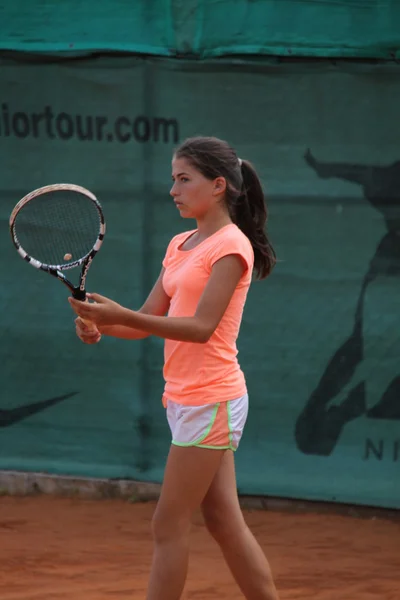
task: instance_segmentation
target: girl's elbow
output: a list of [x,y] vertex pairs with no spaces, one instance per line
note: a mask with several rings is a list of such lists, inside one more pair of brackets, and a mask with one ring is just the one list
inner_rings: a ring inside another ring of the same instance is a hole
[[209,328],[210,327],[200,327],[196,333],[196,337],[195,342],[197,343],[204,344],[208,342],[214,332],[214,330]]

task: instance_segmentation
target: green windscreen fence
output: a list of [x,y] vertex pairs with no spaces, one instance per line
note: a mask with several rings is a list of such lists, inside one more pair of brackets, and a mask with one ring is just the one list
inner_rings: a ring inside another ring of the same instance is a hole
[[244,437],[237,455],[239,492],[400,507],[400,130],[398,111],[400,100],[399,66],[391,65],[272,64],[260,61],[237,65],[120,57],[42,64],[5,61],[0,64],[0,381],[0,469],[161,481],[170,437],[161,401],[163,341],[156,338],[131,342],[107,338],[95,346],[86,346],[76,338],[66,287],[22,261],[12,246],[8,230],[8,216],[19,197],[41,185],[69,181],[92,189],[104,206],[108,235],[89,273],[88,287],[135,309],[141,305],[159,272],[166,245],[173,235],[194,225],[181,220],[169,195],[171,154],[175,145],[189,135],[211,134],[230,140],[240,156],[253,161],[261,176],[270,208],[270,234],[279,258],[274,274],[264,282],[255,282],[250,291],[239,342],[239,359],[247,377],[251,408]]
[[39,52],[67,52],[101,51],[136,52],[163,56],[186,55],[200,57],[217,57],[227,55],[263,55],[332,57],[397,58],[400,46],[400,5],[398,0],[149,0],[85,0],[20,0],[12,2],[0,0],[0,49]]

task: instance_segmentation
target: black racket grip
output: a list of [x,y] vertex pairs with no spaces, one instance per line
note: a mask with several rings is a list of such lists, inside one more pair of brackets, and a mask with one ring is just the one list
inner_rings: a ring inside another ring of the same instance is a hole
[[86,293],[85,291],[80,289],[81,288],[74,288],[72,292],[72,295],[74,299],[81,301],[85,301],[86,299]]
[[[72,293],[73,298],[80,301],[84,302],[88,301],[86,297],[86,292],[79,289],[80,288],[75,288]],[[94,332],[98,331],[98,329],[95,324],[88,320],[84,319],[80,317],[82,322],[86,325],[89,330],[90,331]]]

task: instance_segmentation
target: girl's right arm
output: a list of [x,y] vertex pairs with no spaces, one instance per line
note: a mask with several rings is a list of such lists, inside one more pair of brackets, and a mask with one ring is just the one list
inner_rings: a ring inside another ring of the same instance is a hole
[[[144,331],[121,325],[113,325],[100,327],[98,332],[91,333],[87,332],[85,326],[79,317],[76,320],[76,332],[79,338],[84,342],[90,344],[96,343],[100,341],[101,335],[105,335],[122,339],[143,339],[151,335]],[[165,269],[163,267],[157,280],[145,302],[138,312],[144,314],[158,316],[164,316],[168,311],[170,303],[170,299],[165,292],[162,282]]]

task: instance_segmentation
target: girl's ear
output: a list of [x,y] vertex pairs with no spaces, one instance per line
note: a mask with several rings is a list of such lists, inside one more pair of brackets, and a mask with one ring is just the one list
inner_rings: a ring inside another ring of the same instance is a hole
[[226,184],[226,179],[223,177],[219,177],[214,180],[214,184],[213,195],[220,195],[225,193],[227,185]]

